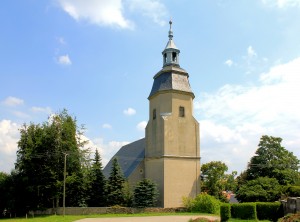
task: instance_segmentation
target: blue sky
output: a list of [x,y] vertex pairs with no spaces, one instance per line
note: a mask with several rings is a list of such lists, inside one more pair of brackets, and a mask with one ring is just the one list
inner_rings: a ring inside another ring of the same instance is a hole
[[300,105],[299,101],[300,89],[300,0],[248,0],[242,1],[222,0],[72,0],[3,0],[0,9],[0,152],[0,171],[10,172],[16,159],[17,142],[19,138],[18,128],[24,123],[46,121],[48,116],[65,108],[77,118],[79,124],[85,124],[87,138],[91,141],[89,146],[100,149],[104,165],[122,145],[144,137],[144,128],[148,118],[148,98],[153,82],[153,77],[162,67],[162,52],[168,40],[168,22],[171,17],[173,21],[174,40],[180,51],[180,65],[189,72],[191,85],[196,97],[194,101],[194,115],[200,123],[200,140],[202,164],[216,159],[225,162],[229,167],[229,171],[236,170],[240,172],[246,168],[247,164],[257,147],[260,137],[265,134],[283,138],[283,145],[300,159]]

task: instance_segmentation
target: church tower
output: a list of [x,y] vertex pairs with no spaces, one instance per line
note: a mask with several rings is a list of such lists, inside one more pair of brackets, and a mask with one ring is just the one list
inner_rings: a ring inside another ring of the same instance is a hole
[[149,178],[157,184],[159,192],[158,206],[166,208],[169,207],[178,207],[182,206],[182,197],[195,197],[200,191],[200,157],[199,124],[193,116],[193,100],[195,96],[191,89],[188,78],[188,73],[179,66],[179,55],[180,51],[176,46],[173,40],[172,21],[170,21],[169,39],[165,48],[162,53],[163,57],[163,67],[154,77],[152,89],[148,98],[149,102],[149,120],[146,129],[146,141],[144,165],[145,169],[145,178]]

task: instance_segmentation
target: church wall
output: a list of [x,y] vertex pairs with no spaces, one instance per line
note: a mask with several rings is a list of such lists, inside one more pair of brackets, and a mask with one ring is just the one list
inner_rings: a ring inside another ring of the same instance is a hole
[[159,195],[157,202],[157,206],[161,207],[165,207],[163,206],[164,188],[163,190],[164,184],[164,163],[162,158],[145,158],[145,178],[151,179],[154,183],[156,183],[158,189]]
[[130,175],[128,178],[129,185],[133,188],[135,187],[137,183],[145,178],[145,170],[144,161],[141,161],[140,163]]
[[[184,93],[164,92],[152,97],[150,103],[150,115],[148,124],[146,130],[146,160],[145,164],[146,178],[149,178],[157,183],[160,193],[159,202],[161,207],[178,207],[182,206],[182,197],[195,197],[200,191],[200,157],[199,124],[193,116],[193,100],[191,95]],[[184,107],[184,117],[180,117],[179,107]],[[153,120],[153,109],[156,109],[157,118]],[[161,159],[154,159],[154,157],[159,158]]]
[[[164,144],[164,155],[190,156],[199,156],[199,125],[192,115],[192,100],[191,96],[184,94],[172,93],[172,115],[166,119],[164,126],[165,139]],[[179,107],[184,107],[185,116],[180,118],[179,114]]]
[[183,197],[195,197],[200,191],[200,158],[194,159],[196,158],[165,158],[164,163],[165,168],[164,169],[164,208],[173,207],[178,207],[183,206],[182,201]]
[[[172,110],[171,93],[164,93],[159,96],[155,96],[151,101],[149,111],[149,120],[148,124],[146,128],[146,143],[147,143],[146,147],[145,156],[148,157],[158,157],[163,155],[164,153],[164,128],[161,115],[167,113],[171,113]],[[154,108],[156,111],[156,117],[157,118],[153,119],[153,112]]]

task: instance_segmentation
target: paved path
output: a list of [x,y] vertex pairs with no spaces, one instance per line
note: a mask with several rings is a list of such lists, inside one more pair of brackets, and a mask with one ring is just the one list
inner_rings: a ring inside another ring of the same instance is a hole
[[88,218],[75,221],[78,222],[187,222],[191,219],[195,219],[199,217],[203,217],[213,220],[219,220],[219,217],[215,216],[192,215],[188,216],[184,215],[186,216],[154,216],[134,217],[127,217],[107,218]]

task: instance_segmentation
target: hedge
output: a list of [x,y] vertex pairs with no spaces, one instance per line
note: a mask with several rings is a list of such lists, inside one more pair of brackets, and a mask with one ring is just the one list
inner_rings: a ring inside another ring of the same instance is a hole
[[280,202],[270,203],[272,202],[260,202],[256,203],[257,218],[260,220],[265,220],[276,221],[280,218],[284,216],[282,205]]
[[246,219],[250,219],[255,220],[257,219],[256,206],[256,204],[254,203],[239,203],[235,204],[232,204],[231,207],[231,214],[232,218]]
[[231,215],[231,208],[230,204],[222,204],[220,207],[220,212],[221,222],[226,221],[228,221],[230,219]]

